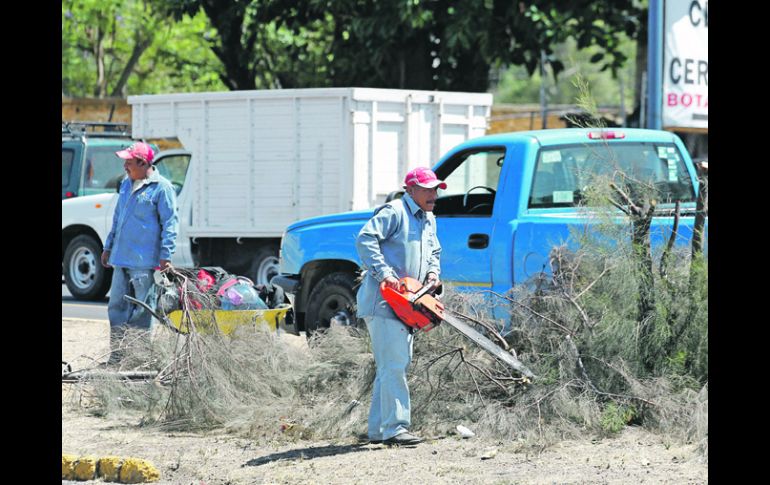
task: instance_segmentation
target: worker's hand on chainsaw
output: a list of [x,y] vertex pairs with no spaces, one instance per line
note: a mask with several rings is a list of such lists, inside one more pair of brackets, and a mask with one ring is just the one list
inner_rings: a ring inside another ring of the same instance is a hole
[[435,273],[431,272],[426,276],[426,278],[424,284],[427,285],[431,285],[435,288],[441,285],[441,283],[438,277]]
[[389,287],[395,290],[400,291],[400,285],[399,280],[391,276],[389,276],[384,279],[382,283],[387,287]]

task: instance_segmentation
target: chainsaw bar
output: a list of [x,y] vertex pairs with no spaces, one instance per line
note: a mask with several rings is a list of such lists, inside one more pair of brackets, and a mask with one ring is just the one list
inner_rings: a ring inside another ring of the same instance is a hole
[[444,305],[432,294],[438,289],[431,285],[423,285],[418,281],[409,277],[404,277],[399,282],[398,290],[387,286],[383,282],[380,287],[381,293],[399,319],[414,330],[428,331],[444,321],[483,349],[527,378],[532,379],[537,377],[513,355],[466,323],[452,316],[446,314]]
[[518,372],[530,379],[534,379],[537,377],[514,356],[497,345],[472,327],[466,323],[454,317],[445,314],[442,321],[448,324],[498,359],[514,369]]

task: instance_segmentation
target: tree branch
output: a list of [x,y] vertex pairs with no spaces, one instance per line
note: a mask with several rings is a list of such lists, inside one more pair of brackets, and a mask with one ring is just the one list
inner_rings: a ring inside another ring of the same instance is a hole
[[680,200],[677,200],[676,202],[672,232],[668,240],[661,257],[659,269],[659,273],[665,281],[667,275],[666,268],[669,256],[674,244],[676,238],[678,234],[678,229],[680,218]]
[[574,331],[571,330],[561,324],[550,318],[537,312],[529,307],[508,297],[495,292],[491,290],[482,290],[481,293],[487,292],[516,304],[526,309],[535,315],[555,325],[560,328],[568,334],[573,335]]
[[580,298],[595,285],[610,268],[606,266],[606,259],[605,262],[605,267],[604,269],[597,278],[584,289],[577,295],[575,297],[576,300]]
[[491,381],[500,387],[503,391],[508,392],[508,389],[501,383],[490,374],[483,369],[470,362],[465,359],[462,350],[460,352],[460,357],[463,363],[475,369],[481,373]]
[[[645,212],[633,202],[632,198],[628,195],[617,185],[613,182],[610,182],[610,186],[626,203],[633,214],[638,216],[643,214]],[[616,204],[611,198],[610,201],[615,206]]]
[[608,201],[614,206],[620,210],[624,213],[629,216],[631,215],[629,211],[623,206],[611,198],[608,198]]
[[141,34],[137,34],[134,46],[130,57],[123,69],[122,69],[120,77],[113,89],[111,93],[112,97],[120,96],[132,73],[141,56],[152,43],[152,33],[146,38],[141,38]]

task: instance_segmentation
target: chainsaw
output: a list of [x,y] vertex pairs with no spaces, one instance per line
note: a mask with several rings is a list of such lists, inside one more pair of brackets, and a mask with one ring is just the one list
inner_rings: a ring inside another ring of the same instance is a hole
[[406,277],[399,280],[399,286],[398,290],[381,283],[379,291],[401,321],[413,331],[421,331],[428,332],[441,323],[445,322],[498,359],[529,379],[537,377],[513,355],[508,350],[507,342],[492,328],[487,328],[488,332],[501,344],[498,345],[468,324],[452,315],[447,314],[452,310],[447,310],[441,302],[437,300],[435,294],[438,288],[434,284],[422,285],[417,279]]

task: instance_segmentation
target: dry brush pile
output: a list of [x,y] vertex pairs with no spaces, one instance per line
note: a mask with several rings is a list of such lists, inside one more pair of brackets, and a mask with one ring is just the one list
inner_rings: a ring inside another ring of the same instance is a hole
[[[628,423],[641,424],[681,440],[698,440],[707,451],[707,338],[705,304],[700,305],[691,327],[682,332],[674,348],[663,353],[670,339],[665,331],[671,308],[683,308],[687,273],[682,254],[673,255],[668,279],[679,282],[680,293],[661,287],[654,333],[661,353],[653,371],[646,371],[640,354],[637,291],[631,261],[616,252],[613,256],[583,250],[574,254],[561,247],[553,251],[554,277],[540,284],[519,287],[507,295],[448,293],[445,306],[499,327],[519,357],[539,377],[529,383],[445,324],[416,336],[414,358],[409,374],[414,429],[429,436],[446,434],[462,423],[480,435],[542,446],[565,438],[616,432]],[[366,332],[355,328],[335,326],[325,333],[314,335],[307,348],[292,345],[264,327],[244,327],[231,336],[191,331],[187,336],[161,329],[153,334],[131,334],[123,368],[160,372],[152,382],[126,382],[105,377],[82,387],[94,393],[97,413],[113,413],[125,409],[141,410],[144,423],[180,430],[199,430],[220,427],[239,435],[263,439],[334,438],[357,435],[365,431],[374,365]],[[515,325],[505,330],[492,316],[493,305],[504,306]]]
[[[540,276],[501,295],[487,291],[473,294],[446,292],[445,306],[500,330],[520,360],[538,376],[532,383],[516,374],[446,325],[416,335],[414,357],[409,373],[414,429],[428,436],[446,434],[462,423],[480,435],[518,444],[543,446],[565,438],[615,433],[628,424],[641,425],[680,441],[696,442],[707,460],[708,400],[707,258],[664,244],[659,251],[640,251],[632,236],[633,228],[607,225],[620,233],[600,230],[573,234],[580,244],[553,248],[550,277]],[[107,413],[128,409],[141,410],[144,424],[187,430],[222,428],[239,435],[262,439],[329,439],[355,436],[365,432],[374,366],[366,332],[356,327],[335,327],[313,336],[307,349],[288,344],[277,334],[262,327],[244,327],[231,336],[191,331],[187,336],[166,331],[131,336],[123,365],[127,368],[160,372],[154,382],[129,382],[103,377],[81,387],[95,397],[94,412]],[[510,325],[494,319],[494,306],[509,314]]]

